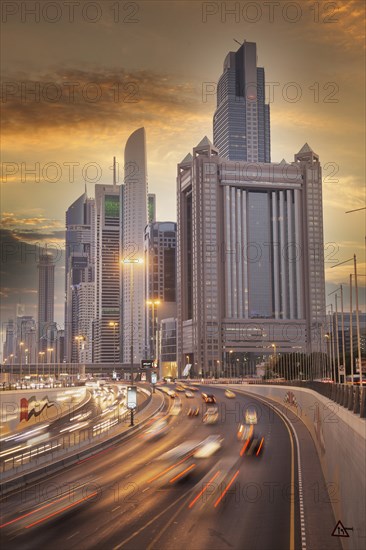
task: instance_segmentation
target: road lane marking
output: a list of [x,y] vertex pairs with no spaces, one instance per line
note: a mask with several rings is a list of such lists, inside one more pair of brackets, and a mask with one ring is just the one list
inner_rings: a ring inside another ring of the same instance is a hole
[[[144,530],[159,519],[159,518],[174,506],[184,498],[190,493],[192,492],[192,489],[189,489],[182,495],[165,509],[155,516],[144,525],[129,536],[116,546],[112,550],[118,550],[138,535]],[[176,516],[173,516],[170,521],[165,526],[169,526]],[[163,534],[165,529],[159,534]],[[182,510],[180,507],[178,511]],[[185,504],[183,502],[183,507]],[[148,550],[149,546],[146,550]]]
[[[275,411],[284,423],[290,435],[290,439],[292,451],[293,451],[293,439],[292,435],[295,437],[297,450],[297,460],[298,468],[297,470],[299,486],[298,489],[300,510],[301,508],[303,510],[304,505],[303,500],[302,475],[301,465],[300,448],[299,440],[296,432],[295,428],[291,422],[280,409],[270,402],[263,398],[255,394],[254,393],[254,398],[266,404],[270,408]],[[302,522],[302,519],[300,515],[300,520],[301,540],[301,544],[302,550],[306,550],[306,539],[305,518]],[[246,396],[250,395],[253,398],[253,393],[246,393],[243,389],[242,391],[238,390],[238,394],[239,393]],[[294,499],[294,492],[291,496],[291,504]],[[293,466],[293,462],[291,459],[291,469]],[[289,427],[290,425],[292,429],[292,433]],[[294,526],[292,526],[294,530]]]
[[73,503],[42,518],[24,527],[27,529],[32,527],[43,522],[52,517],[53,517],[78,504],[89,499],[98,494],[98,492],[95,492],[90,495],[81,499],[80,499],[74,503]]

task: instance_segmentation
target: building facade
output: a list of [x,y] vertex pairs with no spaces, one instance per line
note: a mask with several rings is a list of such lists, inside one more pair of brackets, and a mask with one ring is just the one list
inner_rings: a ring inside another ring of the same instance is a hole
[[[122,361],[126,363],[133,362],[139,364],[146,354],[145,327],[144,269],[143,265],[144,245],[144,231],[147,224],[147,198],[148,192],[147,183],[146,144],[145,128],[140,128],[130,135],[126,143],[124,157],[125,164],[124,185],[120,188],[122,206],[121,235],[121,305],[121,318],[120,323],[122,328],[121,335]],[[131,359],[131,350],[133,355]]]
[[178,166],[178,192],[177,287],[178,318],[177,331],[179,369],[188,362],[196,375],[219,373],[230,360],[230,354],[243,353],[247,357],[273,352],[273,345],[281,353],[297,351],[315,351],[320,349],[325,317],[325,296],[324,277],[321,169],[318,157],[306,143],[290,165],[283,160],[280,164],[235,162],[220,158],[218,149],[205,137]]
[[174,222],[157,222],[148,224],[145,230],[144,249],[145,283],[145,299],[146,307],[145,330],[145,338],[147,345],[148,358],[157,359],[157,333],[159,325],[159,320],[176,316],[176,236],[177,224]]
[[[78,325],[79,312],[78,307],[78,301],[76,288],[82,283],[94,285],[95,277],[95,248],[94,237],[95,215],[95,203],[94,199],[88,198],[86,191],[68,208],[66,215],[66,238],[65,261],[65,357],[68,362],[78,362],[78,341],[75,336],[80,336],[80,329]],[[91,333],[86,342],[91,354],[92,346]],[[91,303],[94,304],[94,298]]]
[[270,116],[269,105],[265,103],[265,78],[264,69],[257,66],[256,43],[244,42],[236,52],[229,52],[224,62],[224,69],[217,86],[217,107],[214,115],[213,128],[214,144],[219,151],[220,156],[235,161],[260,162],[270,162]]
[[[94,233],[95,281],[93,333],[92,337],[93,347],[93,363],[112,363],[119,353],[120,305],[120,255],[121,221],[120,186],[97,184],[95,188],[95,212]],[[90,300],[91,293],[90,288],[82,287],[85,299],[81,298],[81,304],[85,304],[85,300]],[[80,313],[83,319],[87,318],[89,314],[85,305],[80,308]],[[77,343],[80,351],[80,338]],[[80,286],[77,292],[81,291]]]

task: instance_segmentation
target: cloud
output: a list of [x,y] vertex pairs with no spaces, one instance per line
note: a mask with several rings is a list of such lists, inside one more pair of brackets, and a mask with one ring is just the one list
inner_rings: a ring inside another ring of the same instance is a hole
[[28,129],[36,134],[42,134],[45,130],[64,131],[72,128],[73,134],[87,128],[92,138],[101,130],[109,131],[113,128],[137,123],[153,121],[162,127],[171,125],[175,117],[185,115],[197,118],[201,107],[200,92],[194,85],[169,76],[148,71],[130,72],[120,68],[112,70],[87,71],[72,69],[56,69],[52,72],[43,73],[31,79],[22,73],[14,73],[3,76],[3,133],[10,136],[25,133]]

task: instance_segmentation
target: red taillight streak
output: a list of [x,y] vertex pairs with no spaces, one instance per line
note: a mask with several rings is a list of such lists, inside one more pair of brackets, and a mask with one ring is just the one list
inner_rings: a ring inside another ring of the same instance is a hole
[[217,476],[219,475],[220,471],[217,471],[215,475],[207,482],[207,484],[199,493],[189,505],[189,508],[192,508],[199,498],[207,489],[210,483],[212,483]]
[[229,483],[226,487],[224,491],[216,501],[214,505],[214,507],[218,507],[217,506],[225,495],[234,481],[238,475],[239,474],[239,470],[238,470],[233,477]]
[[91,498],[96,495],[97,495],[97,492],[95,492],[90,495],[79,500],[49,515],[44,517],[25,527],[27,529],[45,521],[50,518],[55,516],[72,507],[78,504]]
[[191,456],[193,455],[193,452],[191,452],[191,453],[173,465],[169,467],[155,476],[149,480],[148,479],[147,483],[151,483],[153,481],[157,479],[163,475],[168,472],[172,469],[186,460]]
[[66,495],[43,506],[16,518],[8,522],[1,525],[0,524],[0,528],[2,528],[26,517],[52,505],[56,503],[61,501],[70,496],[68,493],[67,495]]
[[256,456],[258,456],[262,447],[264,441],[264,437],[262,437],[259,447],[256,453]]
[[181,477],[187,472],[191,470],[191,469],[195,467],[195,464],[192,464],[192,465],[188,467],[180,473],[170,480],[170,483],[172,483]]

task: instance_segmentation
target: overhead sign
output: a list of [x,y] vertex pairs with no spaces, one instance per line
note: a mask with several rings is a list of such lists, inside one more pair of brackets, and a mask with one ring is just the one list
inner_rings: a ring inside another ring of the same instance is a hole
[[153,361],[151,360],[141,360],[141,369],[152,368],[153,364]]
[[157,375],[154,371],[151,375],[151,382],[152,384],[156,384],[157,382]]
[[137,387],[135,386],[128,386],[127,389],[127,408],[130,409],[135,409],[137,405]]

